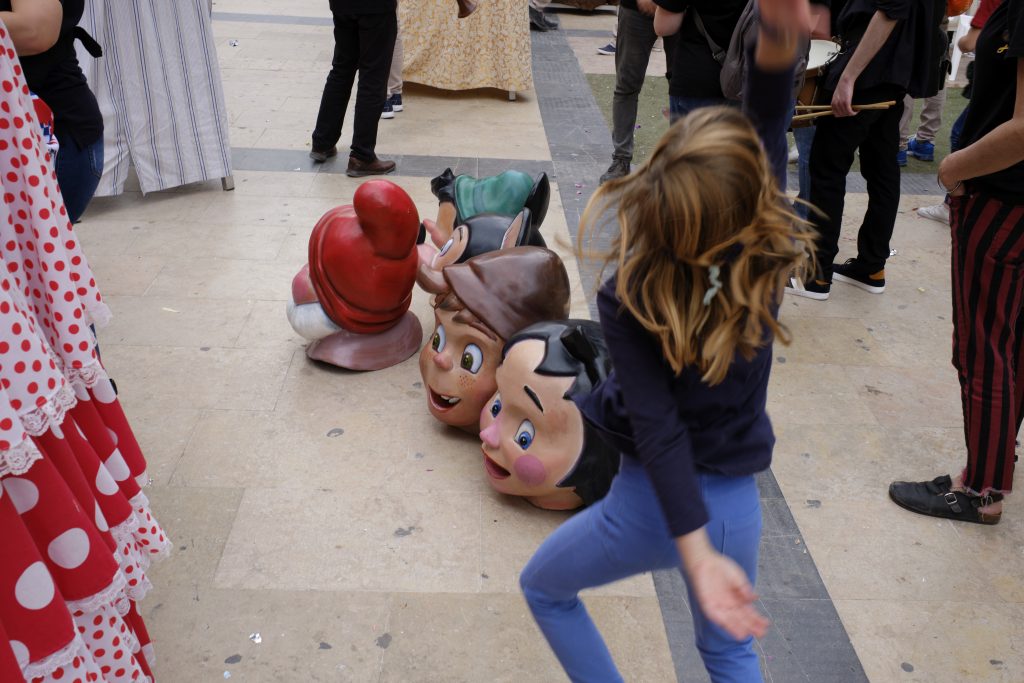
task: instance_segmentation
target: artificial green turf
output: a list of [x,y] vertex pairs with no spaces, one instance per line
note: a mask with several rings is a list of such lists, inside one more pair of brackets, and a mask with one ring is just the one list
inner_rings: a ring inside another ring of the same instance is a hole
[[[643,162],[658,140],[668,128],[668,122],[662,113],[668,106],[668,81],[662,77],[648,77],[641,92],[638,105],[637,127],[634,138],[634,164]],[[952,124],[969,101],[962,97],[961,88],[949,88],[942,118],[942,126],[935,139],[936,162],[923,162],[910,157],[904,172],[921,174],[936,173],[939,161],[949,153],[949,132]],[[611,110],[615,79],[615,75],[587,74],[588,80],[596,101],[611,129]],[[911,136],[916,130],[921,105],[920,101],[916,104],[915,117],[911,124]],[[852,170],[858,170],[856,162]]]

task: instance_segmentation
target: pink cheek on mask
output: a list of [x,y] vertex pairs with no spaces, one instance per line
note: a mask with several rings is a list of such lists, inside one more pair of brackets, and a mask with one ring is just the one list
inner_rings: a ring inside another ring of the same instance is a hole
[[518,457],[513,466],[516,474],[523,483],[532,486],[537,486],[541,484],[546,480],[547,476],[546,468],[540,460],[529,454]]

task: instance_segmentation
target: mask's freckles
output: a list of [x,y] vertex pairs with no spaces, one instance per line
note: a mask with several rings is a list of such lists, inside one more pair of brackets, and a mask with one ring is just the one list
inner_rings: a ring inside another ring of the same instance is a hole
[[517,458],[513,465],[516,474],[523,483],[529,486],[536,486],[543,484],[547,477],[547,472],[543,463],[537,458],[528,454],[524,454]]
[[460,389],[467,391],[471,389],[475,384],[475,379],[472,375],[468,375],[465,373],[460,373],[460,375],[458,378],[458,382]]

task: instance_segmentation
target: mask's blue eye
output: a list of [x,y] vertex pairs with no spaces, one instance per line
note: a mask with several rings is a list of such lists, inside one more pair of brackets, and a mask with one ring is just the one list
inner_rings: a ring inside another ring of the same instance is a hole
[[535,430],[534,426],[530,420],[524,420],[519,427],[517,435],[515,440],[521,449],[526,450],[529,448],[533,441],[535,436]]
[[500,396],[495,399],[490,408],[490,412],[493,417],[497,417],[501,410],[502,405],[501,404]]

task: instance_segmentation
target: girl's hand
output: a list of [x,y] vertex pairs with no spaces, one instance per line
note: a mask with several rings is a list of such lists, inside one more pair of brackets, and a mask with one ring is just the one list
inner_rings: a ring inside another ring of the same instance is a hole
[[760,638],[764,636],[770,623],[753,605],[757,598],[744,572],[732,559],[712,551],[693,562],[687,562],[686,569],[694,595],[704,614],[736,640],[742,640],[750,636]]

